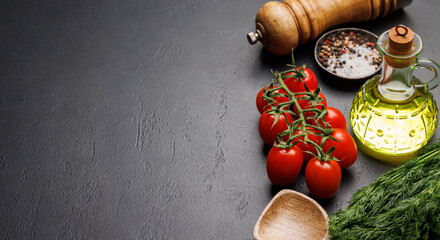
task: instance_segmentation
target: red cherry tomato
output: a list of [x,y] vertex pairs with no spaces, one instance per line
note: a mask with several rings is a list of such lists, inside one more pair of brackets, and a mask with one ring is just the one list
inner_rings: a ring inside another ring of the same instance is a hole
[[[304,85],[304,83],[306,84],[310,91],[312,91],[312,92],[318,88],[318,83],[317,79],[315,75],[310,69],[306,68],[304,68],[305,77],[301,81],[296,78],[290,77],[292,78],[286,78],[284,82],[289,89],[291,91],[295,93],[298,92],[306,92]],[[293,73],[288,73],[285,75],[290,75]]]
[[[269,101],[263,100],[263,92],[264,90],[269,88],[269,86],[266,87],[262,88],[257,95],[256,100],[256,104],[258,109],[260,113],[262,113],[270,106],[268,102]],[[275,97],[273,98],[277,103],[274,104],[274,106],[277,106],[279,102],[280,103],[289,101],[289,98],[286,96],[278,96],[280,97]],[[274,93],[281,93],[286,94],[286,92],[282,89],[278,89],[273,92]]]
[[[312,103],[308,100],[300,99],[302,100],[298,100],[298,103],[300,107],[302,110],[309,109],[311,108]],[[318,107],[318,109],[322,109],[325,107],[327,107],[327,102],[325,96],[324,96],[321,91],[318,95],[319,97],[323,99],[323,100]],[[304,116],[307,118],[311,117],[317,114],[315,113],[317,112],[310,111],[306,111],[308,112],[303,112]],[[298,116],[298,110],[295,108],[294,107],[294,111]],[[298,98],[306,95],[297,95],[296,98]]]
[[339,142],[334,141],[330,139],[327,139],[324,144],[323,149],[324,152],[328,152],[334,145],[335,149],[331,155],[339,160],[338,162],[341,168],[347,168],[354,164],[357,158],[358,154],[357,147],[355,142],[351,136],[346,130],[342,129],[335,128],[331,136],[338,140]]
[[286,122],[286,118],[290,124],[294,121],[291,115],[287,113],[283,115],[283,114],[279,115],[278,121],[274,124],[273,124],[275,120],[275,115],[273,114],[268,114],[269,109],[264,111],[260,117],[259,122],[259,132],[262,139],[266,144],[272,146],[274,143],[276,139],[277,135],[278,135],[285,130],[288,129],[287,123]]
[[314,196],[318,198],[323,199],[329,198],[335,195],[340,185],[341,179],[341,169],[337,162],[333,160],[327,161],[321,161],[313,157],[306,165],[305,174],[306,183],[309,190]]
[[[300,136],[302,137],[297,137],[292,141],[301,140],[296,143],[296,144],[303,152],[304,161],[308,162],[311,158],[315,157],[311,154],[312,152],[314,155],[317,155],[317,151],[314,145],[310,143],[306,144],[302,141],[304,141],[304,137]],[[311,127],[307,127],[306,130],[308,132],[307,135],[308,139],[320,145],[321,140],[322,138],[311,133],[313,132],[317,133],[315,129]],[[294,136],[302,133],[302,130],[299,129],[295,131],[293,133]],[[311,153],[307,153],[310,152],[311,152]]]
[[[348,130],[347,123],[347,122],[344,116],[338,109],[331,107],[326,107],[327,113],[324,117],[324,121],[328,124],[333,128],[338,128],[346,130]],[[323,121],[319,119],[318,124],[320,127],[324,127]],[[308,122],[316,126],[317,126],[316,122],[317,121],[313,120]]]
[[274,147],[269,151],[267,158],[267,165],[266,163],[268,177],[273,184],[279,186],[286,186],[290,184],[295,180],[299,173],[301,169],[303,162],[303,155],[301,150],[296,145],[291,148],[285,149]]

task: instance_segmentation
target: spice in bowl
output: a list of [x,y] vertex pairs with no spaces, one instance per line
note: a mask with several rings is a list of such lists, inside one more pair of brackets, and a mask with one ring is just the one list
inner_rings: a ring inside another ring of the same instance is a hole
[[338,29],[327,33],[318,40],[315,49],[315,56],[316,60],[321,67],[330,73],[339,77],[349,79],[362,79],[370,76],[374,74],[380,69],[382,62],[382,57],[376,47],[377,36],[365,30],[352,28],[346,28],[344,29]]

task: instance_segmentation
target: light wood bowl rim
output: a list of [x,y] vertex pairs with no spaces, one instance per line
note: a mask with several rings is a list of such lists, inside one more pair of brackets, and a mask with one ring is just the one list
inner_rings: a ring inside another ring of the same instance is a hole
[[260,223],[262,219],[267,212],[272,206],[275,201],[280,197],[283,195],[287,194],[291,194],[305,199],[309,201],[319,209],[319,210],[323,215],[326,220],[326,223],[327,231],[323,239],[325,240],[329,239],[328,224],[328,220],[329,220],[327,212],[326,212],[322,206],[313,199],[304,194],[301,193],[290,189],[283,189],[275,195],[267,205],[259,217],[258,220],[255,225],[253,231],[254,238],[257,240],[265,240],[261,237],[259,233],[260,227]]

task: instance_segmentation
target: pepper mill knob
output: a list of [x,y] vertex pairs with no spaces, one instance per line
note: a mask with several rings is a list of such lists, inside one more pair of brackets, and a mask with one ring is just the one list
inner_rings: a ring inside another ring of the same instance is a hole
[[250,44],[253,45],[257,43],[261,38],[261,32],[257,29],[255,32],[251,32],[247,34],[247,38]]

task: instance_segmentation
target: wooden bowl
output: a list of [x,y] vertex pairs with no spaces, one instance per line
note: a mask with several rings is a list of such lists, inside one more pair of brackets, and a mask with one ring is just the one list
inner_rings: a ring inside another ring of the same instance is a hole
[[279,192],[269,203],[263,211],[256,224],[253,233],[256,240],[300,240],[329,239],[328,232],[328,216],[326,212],[316,201],[309,197],[293,190],[286,189]]

